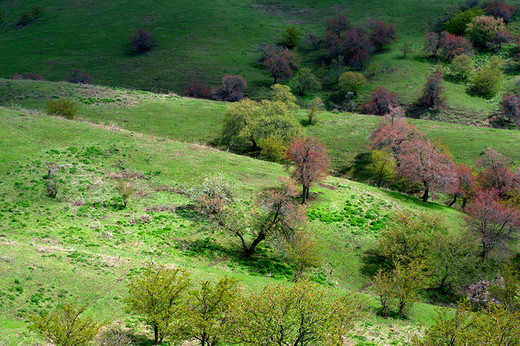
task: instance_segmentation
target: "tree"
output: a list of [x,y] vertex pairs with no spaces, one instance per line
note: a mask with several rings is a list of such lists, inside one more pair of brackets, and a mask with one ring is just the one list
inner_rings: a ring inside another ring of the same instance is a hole
[[445,102],[446,98],[444,90],[443,79],[443,73],[439,71],[435,71],[428,75],[427,76],[426,81],[421,98],[419,100],[420,104],[430,108],[439,108],[443,106]]
[[387,183],[392,181],[396,174],[396,161],[393,154],[389,148],[385,148],[381,150],[373,150],[371,153],[371,163],[367,167],[367,169],[376,180],[377,186],[381,186],[383,183]]
[[301,184],[303,189],[302,194],[302,204],[305,204],[309,196],[310,187],[311,187],[313,183],[322,179],[327,175],[330,163],[330,160],[327,153],[326,147],[315,139],[311,137],[305,138],[296,138],[292,141],[287,149],[286,154],[289,160],[293,162],[294,168],[293,175],[297,181]]
[[351,92],[357,93],[358,90],[366,84],[366,78],[359,72],[355,72],[347,71],[340,75],[338,82],[338,84],[344,93]]
[[438,149],[434,148],[428,140],[415,140],[405,142],[398,157],[399,165],[397,169],[398,174],[409,179],[414,183],[423,184],[424,188],[424,192],[422,198],[423,202],[427,202],[429,197],[430,190],[433,189],[446,193],[452,193],[457,181],[457,176],[455,170],[455,166],[449,155],[440,152]]
[[201,346],[216,346],[226,335],[227,325],[229,321],[230,308],[239,297],[239,292],[238,281],[232,278],[224,277],[214,284],[208,281],[203,282],[198,290],[191,291],[187,305],[186,318],[185,322],[189,329],[187,334],[199,341]]
[[285,32],[282,33],[281,45],[291,49],[298,46],[300,42],[301,38],[301,32],[296,27],[292,26],[287,28]]
[[234,342],[242,344],[263,345],[301,346],[306,345],[342,345],[344,336],[352,329],[355,322],[362,316],[360,303],[357,297],[352,294],[348,294],[342,297],[338,297],[320,288],[315,284],[308,282],[302,282],[289,286],[281,284],[275,286],[266,286],[260,294],[252,294],[239,301],[232,311],[231,319],[233,328],[230,334]]
[[262,157],[268,161],[277,162],[283,162],[285,158],[286,145],[280,140],[272,137],[267,137],[260,142],[260,149],[261,149],[260,153]]
[[385,119],[380,121],[376,129],[371,133],[370,137],[371,143],[370,148],[373,150],[382,150],[386,148],[390,148],[395,158],[397,158],[401,152],[403,144],[410,140],[419,140],[424,138],[424,134],[419,131],[415,126],[409,124],[404,120]]
[[511,20],[517,9],[513,6],[507,5],[504,0],[493,0],[488,2],[487,6],[485,8],[486,13],[497,18],[502,18],[505,23],[507,23]]
[[461,163],[456,165],[456,172],[458,179],[457,183],[456,188],[453,194],[453,200],[447,205],[452,206],[456,203],[458,197],[461,197],[463,199],[462,204],[462,210],[465,210],[465,208],[469,199],[474,193],[476,189],[475,180],[471,168],[466,165]]
[[507,95],[507,94],[503,96],[500,109],[502,115],[510,121],[520,122],[520,98],[516,95]]
[[286,105],[288,110],[294,110],[298,109],[297,98],[292,94],[289,86],[279,84],[275,84],[271,86],[273,92],[272,100],[281,102]]
[[495,35],[491,40],[487,42],[486,46],[489,48],[496,49],[494,50],[499,50],[502,48],[502,44],[508,43],[511,42],[512,38],[511,34],[506,30],[504,29],[505,30],[498,31]]
[[211,90],[204,85],[203,83],[199,82],[195,82],[185,87],[184,96],[189,97],[204,99],[210,99],[211,97]]
[[520,223],[518,210],[499,202],[499,195],[498,191],[492,189],[479,192],[472,200],[467,208],[468,215],[466,220],[469,230],[478,237],[481,245],[481,251],[480,256],[482,261],[486,260],[490,254],[504,255],[508,252],[510,243],[517,238],[520,232]]
[[511,162],[510,158],[505,156],[492,148],[489,148],[482,152],[480,158],[475,163],[477,168],[481,169],[477,176],[477,181],[481,189],[486,190],[492,190],[496,191],[501,199],[509,199],[512,191],[518,182],[515,176],[509,166]]
[[129,198],[134,194],[136,189],[135,188],[132,184],[127,181],[123,180],[119,180],[117,185],[116,186],[116,190],[123,202],[123,207],[126,209]]
[[94,82],[93,81],[92,77],[88,74],[84,72],[79,69],[69,69],[66,76],[65,81],[70,83],[85,84],[91,84]]
[[164,266],[150,263],[142,272],[140,275],[133,276],[128,286],[128,295],[124,298],[124,302],[131,311],[144,317],[147,324],[153,328],[154,332],[154,344],[158,346],[165,338],[182,339],[186,332],[182,319],[185,315],[185,302],[189,289],[192,284],[189,273],[185,269],[173,268],[168,268]]
[[367,51],[363,49],[359,49],[351,56],[348,62],[348,65],[355,68],[359,69],[363,69],[368,61],[370,57],[368,52]]
[[276,84],[278,80],[284,80],[289,79],[292,75],[292,70],[297,67],[296,54],[285,48],[279,50],[273,49],[269,50],[266,55],[265,59],[263,62],[264,67],[270,74],[274,78],[273,84]]
[[309,32],[310,33],[306,33],[303,38],[304,43],[309,46],[312,47],[313,50],[318,50],[320,42],[320,40],[316,34]]
[[430,52],[433,57],[437,57],[437,53],[440,48],[440,37],[438,33],[434,32],[428,32],[425,36],[423,42],[423,48],[425,52]]
[[451,72],[452,75],[463,80],[467,80],[471,76],[475,69],[472,60],[467,54],[463,53],[455,57],[452,62],[450,66]]
[[353,27],[345,14],[341,13],[337,13],[334,17],[326,19],[326,36],[334,38],[339,39],[344,32]]
[[293,276],[293,282],[296,282],[301,279],[306,269],[313,267],[319,267],[322,262],[319,245],[314,237],[306,230],[298,230],[283,242],[283,254],[294,264],[295,268]]
[[398,101],[395,95],[386,88],[382,86],[380,86],[373,89],[371,93],[370,101],[362,107],[367,114],[382,115],[389,114],[392,106],[394,107],[398,105]]
[[371,43],[375,46],[377,51],[381,51],[383,47],[390,44],[396,40],[397,36],[397,31],[394,24],[388,25],[380,20],[370,20],[367,25],[369,29],[369,39]]
[[413,52],[413,47],[411,43],[407,41],[405,41],[399,46],[399,50],[403,53],[403,59],[405,59],[408,54]]
[[323,105],[322,100],[319,98],[314,98],[311,102],[310,108],[307,115],[308,115],[308,124],[311,125],[317,122],[317,117],[320,112]]
[[258,102],[247,99],[244,99],[229,106],[224,113],[223,126],[221,135],[223,142],[230,146],[235,145],[244,141],[249,141],[254,151],[258,148],[257,140],[254,136],[254,130],[258,123],[258,119],[255,116],[258,106]]
[[451,34],[459,36],[463,36],[469,23],[471,23],[474,18],[485,14],[484,10],[480,8],[471,8],[464,11],[458,13],[445,23],[445,27],[447,32]]
[[247,83],[241,76],[237,75],[225,75],[222,79],[222,85],[211,92],[212,96],[215,100],[222,101],[228,101],[233,102],[240,101],[244,96],[243,92],[247,87]]
[[130,40],[130,44],[132,48],[136,53],[140,54],[150,50],[154,45],[155,47],[155,42],[152,34],[148,31],[140,28],[135,35],[131,36]]
[[472,49],[471,45],[467,39],[461,36],[456,36],[445,31],[440,34],[439,51],[440,55],[446,59],[450,60],[459,55],[464,54],[468,54],[472,53]]
[[235,201],[237,186],[235,182],[227,178],[221,173],[216,173],[205,177],[200,185],[189,190],[188,194],[192,199],[196,201],[198,212],[205,217],[210,218],[220,218],[225,216],[223,215],[225,206]]
[[319,80],[312,72],[311,68],[301,68],[296,74],[291,82],[293,86],[296,90],[299,95],[304,95],[305,91],[310,90],[317,90],[321,89],[321,84]]
[[100,331],[103,325],[96,322],[90,317],[86,317],[82,316],[88,305],[78,306],[74,303],[66,303],[56,307],[52,311],[38,315],[33,315],[29,317],[30,323],[29,329],[33,330],[46,339],[47,341],[59,346],[86,346],[93,340]]
[[475,46],[482,48],[485,48],[487,43],[493,39],[498,32],[505,30],[503,18],[496,18],[489,16],[480,16],[474,18],[470,24],[468,24],[466,32],[468,36]]

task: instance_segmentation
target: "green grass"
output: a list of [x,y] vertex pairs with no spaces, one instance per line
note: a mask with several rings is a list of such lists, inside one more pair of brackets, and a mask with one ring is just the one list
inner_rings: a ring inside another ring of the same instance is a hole
[[[147,134],[63,119],[21,110],[13,110],[0,107],[0,145],[7,149],[0,152],[0,271],[0,299],[1,341],[12,343],[21,339],[26,343],[35,343],[35,336],[27,331],[24,314],[52,308],[62,301],[75,300],[91,303],[88,311],[99,319],[111,322],[118,321],[139,331],[139,323],[122,309],[121,299],[124,295],[128,275],[149,261],[187,267],[198,280],[213,280],[228,274],[241,280],[246,288],[256,290],[266,284],[284,279],[284,272],[272,272],[271,268],[287,267],[285,260],[276,255],[275,244],[267,243],[261,246],[253,263],[244,263],[237,254],[236,242],[221,232],[213,230],[193,219],[191,210],[184,208],[190,201],[178,191],[197,184],[207,173],[219,171],[238,181],[240,198],[249,200],[263,189],[276,186],[278,177],[288,175],[281,165],[219,151],[202,145],[188,144]],[[423,203],[413,198],[338,178],[329,178],[322,187],[317,186],[312,189],[312,204],[309,210],[338,211],[349,203],[368,221],[354,227],[347,218],[331,222],[315,219],[309,225],[323,245],[325,262],[312,276],[335,285],[336,289],[359,289],[369,282],[359,274],[361,253],[377,240],[378,230],[366,225],[373,220],[367,213],[376,213],[381,206],[385,215],[402,208],[418,211],[428,211],[445,216],[451,229],[460,229],[462,218],[458,211],[437,204]],[[409,330],[421,331],[419,323],[430,320],[434,307],[419,304],[411,320],[399,322],[372,317],[368,318],[369,328],[360,326],[354,335],[388,340],[409,339]],[[122,165],[138,191],[125,210],[115,190],[116,177],[122,174]],[[60,190],[56,200],[45,196],[45,177],[49,165],[58,165],[63,168],[56,174]],[[372,296],[367,296],[371,306],[375,304]]]
[[[284,28],[295,24],[302,32],[313,32],[323,35],[325,19],[339,12],[345,13],[355,24],[362,25],[372,18],[379,18],[397,26],[399,40],[388,50],[373,57],[372,62],[380,65],[379,72],[360,93],[359,102],[366,100],[372,87],[384,85],[398,94],[401,104],[410,105],[417,99],[432,62],[425,58],[421,50],[424,33],[432,30],[447,8],[461,6],[462,0],[449,0],[422,2],[407,0],[391,1],[372,0],[360,2],[351,0],[340,2],[332,0],[302,1],[291,0],[282,2],[268,0],[164,1],[136,0],[105,2],[43,0],[37,4],[45,9],[42,18],[16,31],[13,25],[19,13],[35,5],[27,1],[7,2],[0,6],[0,13],[7,24],[0,36],[3,58],[0,62],[1,78],[24,72],[41,73],[47,80],[63,80],[69,68],[79,68],[92,75],[97,84],[150,90],[182,92],[186,85],[194,81],[201,81],[210,86],[218,86],[224,74],[239,74],[245,77],[249,85],[247,92],[252,97],[266,97],[271,79],[256,62],[259,56],[257,46],[264,43],[277,43]],[[439,116],[452,121],[479,122],[490,116],[497,107],[500,95],[490,101],[468,95],[464,86],[446,82],[449,109]],[[130,49],[128,39],[140,26],[154,33],[158,45],[145,55],[135,55]],[[321,66],[320,56],[325,55],[325,50],[310,53],[302,49],[302,63],[315,69]],[[398,47],[404,41],[412,43],[415,51],[405,59],[401,59]],[[510,87],[513,75],[508,75],[502,91]],[[319,94],[325,98],[329,92]]]
[[[78,107],[78,118],[84,121],[116,126],[124,129],[182,141],[204,144],[212,143],[219,136],[221,125],[222,115],[229,103],[183,98],[173,95],[164,95],[131,90],[92,86],[82,86],[66,83],[0,80],[0,103],[9,107],[46,111],[46,101],[61,97],[69,97],[75,101]],[[321,112],[319,116],[319,124],[305,127],[306,133],[317,138],[326,144],[333,163],[333,168],[336,175],[356,176],[355,165],[357,156],[368,152],[369,136],[382,117],[347,113]],[[439,139],[449,147],[456,162],[461,162],[471,166],[474,162],[487,147],[492,147],[516,161],[520,161],[520,153],[517,149],[517,144],[520,140],[520,131],[496,129],[416,119],[408,119],[431,139]],[[295,114],[303,124],[306,118],[305,111],[300,111]],[[96,100],[113,100],[113,102],[104,102],[90,103],[89,98]]]

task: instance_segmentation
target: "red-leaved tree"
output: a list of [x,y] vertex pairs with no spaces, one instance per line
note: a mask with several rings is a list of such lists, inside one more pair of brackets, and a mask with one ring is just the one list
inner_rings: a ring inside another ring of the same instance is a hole
[[444,92],[443,75],[441,71],[435,71],[428,75],[424,86],[423,93],[419,101],[423,106],[431,108],[439,108],[444,104],[446,97]]
[[476,188],[474,175],[470,167],[461,163],[456,165],[456,172],[458,180],[457,181],[455,190],[453,194],[453,200],[447,205],[452,206],[456,203],[458,197],[462,198],[462,204],[461,206],[462,210],[465,210],[468,201],[475,192]]
[[207,99],[211,98],[211,90],[204,85],[203,83],[199,82],[195,82],[185,87],[184,96],[203,99]]
[[490,0],[485,8],[486,13],[493,16],[498,18],[502,18],[506,23],[510,21],[513,15],[516,11],[516,8],[513,6],[507,5],[504,0]]
[[454,164],[450,156],[438,150],[427,140],[408,140],[402,145],[398,160],[399,164],[397,170],[399,175],[407,178],[413,182],[424,186],[424,192],[422,198],[424,202],[428,201],[430,190],[434,190],[446,193],[453,193],[458,180]]
[[398,101],[395,95],[386,88],[382,86],[380,86],[373,89],[371,93],[370,101],[362,107],[367,114],[380,115],[384,115],[389,114],[392,108],[398,105]]
[[500,202],[499,191],[492,189],[484,191],[480,191],[467,207],[467,211],[468,215],[466,219],[469,230],[478,237],[481,245],[481,251],[480,256],[483,262],[491,253],[501,256],[505,255],[509,250],[510,243],[517,238],[520,231],[519,213],[516,208],[509,207]]
[[371,43],[375,46],[377,51],[381,51],[384,46],[393,43],[397,38],[397,32],[396,28],[394,24],[388,25],[380,20],[370,20],[367,25],[369,34],[369,39]]
[[482,170],[477,174],[477,180],[479,187],[483,190],[494,190],[501,199],[510,199],[512,190],[519,184],[516,178],[515,174],[511,171],[510,166],[511,160],[499,152],[491,148],[489,148],[482,153],[481,156],[476,162],[476,167]]
[[296,138],[291,142],[286,151],[287,158],[293,162],[294,168],[293,176],[302,186],[302,204],[305,204],[309,196],[309,192],[310,188],[313,183],[322,179],[327,176],[330,164],[330,160],[325,146],[312,137],[308,137],[306,138]]
[[471,53],[472,49],[471,44],[467,39],[461,36],[454,35],[444,30],[441,34],[430,32],[425,35],[423,43],[425,51],[430,53],[434,58],[438,55],[447,59],[451,59],[458,55]]
[[290,78],[292,75],[292,70],[297,67],[297,63],[296,56],[293,52],[286,48],[278,50],[274,49],[269,50],[266,54],[263,64],[265,68],[270,74],[274,79],[273,83],[276,84],[278,80],[284,80]]
[[380,122],[375,130],[371,133],[370,138],[371,141],[370,150],[382,150],[385,148],[391,149],[395,157],[398,157],[401,151],[401,148],[404,143],[409,140],[420,140],[424,139],[424,134],[419,131],[415,126],[409,124],[404,120],[389,120],[385,119]]
[[520,97],[517,95],[503,95],[502,101],[500,110],[502,115],[511,121],[520,122]]
[[244,97],[244,93],[243,93],[247,86],[247,82],[239,75],[225,75],[222,79],[222,84],[217,88],[213,89],[211,93],[213,98],[214,99],[220,101],[228,101],[233,102],[240,101]]

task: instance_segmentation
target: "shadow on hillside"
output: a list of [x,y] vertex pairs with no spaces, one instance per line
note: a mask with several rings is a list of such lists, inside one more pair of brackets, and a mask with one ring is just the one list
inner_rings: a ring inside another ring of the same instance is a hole
[[432,210],[443,210],[448,207],[441,204],[430,202],[424,202],[419,198],[413,196],[409,196],[402,193],[397,192],[388,190],[381,190],[381,193],[386,195],[403,203],[413,204]]
[[422,105],[417,104],[413,104],[406,108],[406,115],[408,118],[421,119],[427,119],[429,120],[438,118],[442,113],[442,109],[434,109],[422,106]]

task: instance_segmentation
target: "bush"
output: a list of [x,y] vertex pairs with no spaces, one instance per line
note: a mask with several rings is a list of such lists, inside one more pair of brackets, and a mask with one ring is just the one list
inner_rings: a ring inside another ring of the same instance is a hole
[[420,103],[426,107],[435,108],[441,107],[444,103],[446,99],[444,91],[443,76],[442,72],[434,72],[429,75],[428,76],[423,90],[423,94],[419,101]]
[[39,6],[33,6],[31,10],[32,17],[35,19],[40,18],[43,12],[43,9]]
[[244,98],[244,91],[247,87],[247,82],[241,76],[237,75],[225,75],[222,79],[222,84],[220,87],[216,88],[211,91],[212,98],[219,101],[225,101],[234,102],[239,101]]
[[499,91],[500,87],[502,74],[499,68],[492,66],[484,66],[474,77],[471,82],[471,90],[476,93],[485,96],[490,97],[495,95]]
[[184,96],[195,98],[204,99],[210,99],[211,97],[211,90],[204,85],[203,83],[199,82],[195,82],[190,85],[186,86],[185,89]]
[[91,84],[94,82],[93,81],[92,77],[88,74],[84,72],[83,72],[79,69],[72,69],[68,70],[67,75],[65,79],[66,82],[80,84]]
[[298,95],[303,95],[308,90],[316,90],[321,89],[321,84],[319,80],[312,72],[311,68],[301,68],[291,81],[291,85],[297,90]]
[[282,33],[281,45],[291,49],[297,46],[298,46],[299,43],[301,39],[301,33],[296,27],[292,26],[288,27],[284,33]]
[[516,11],[515,7],[505,4],[505,0],[491,0],[485,8],[486,13],[493,16],[497,18],[502,18],[506,23],[510,21],[513,15]]
[[68,119],[73,119],[77,113],[77,110],[73,101],[63,98],[57,100],[49,101],[47,104],[48,107],[47,112],[50,115],[56,115],[64,117]]
[[34,80],[43,81],[45,80],[43,76],[39,74],[29,73],[16,73],[10,77],[10,79],[17,80]]
[[450,67],[452,75],[463,80],[468,79],[474,71],[474,68],[472,60],[467,54],[461,54],[454,58]]
[[343,92],[347,93],[348,92],[352,92],[357,93],[358,90],[366,84],[366,78],[359,72],[344,72],[339,78],[338,84],[341,88]]
[[477,8],[473,8],[459,13],[452,17],[445,25],[447,31],[452,34],[460,36],[463,36],[469,23],[471,23],[474,18],[485,14],[484,10]]
[[261,153],[262,157],[269,161],[276,162],[280,162],[284,161],[286,148],[281,140],[272,137],[268,137],[260,142]]
[[149,31],[139,28],[135,36],[134,34],[130,39],[130,43],[133,50],[138,54],[143,53],[150,50],[154,45],[155,47],[155,42],[152,35]]
[[495,37],[498,32],[505,30],[503,18],[496,18],[489,16],[480,16],[473,19],[473,20],[468,26],[466,31],[470,39],[474,45],[481,48],[485,48],[488,42],[489,42]]
[[373,89],[371,95],[370,102],[363,106],[364,110],[367,114],[380,115],[385,115],[390,113],[392,108],[398,105],[397,97],[386,88],[381,86]]

